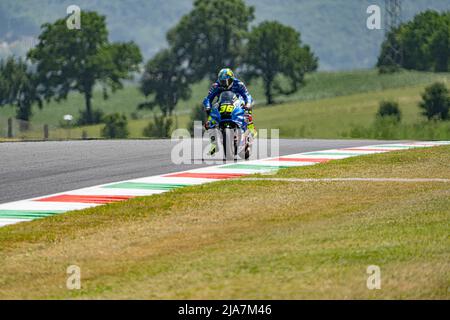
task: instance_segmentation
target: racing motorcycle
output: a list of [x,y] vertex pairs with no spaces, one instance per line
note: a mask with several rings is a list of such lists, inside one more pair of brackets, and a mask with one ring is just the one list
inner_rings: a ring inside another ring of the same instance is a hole
[[220,96],[218,102],[213,107],[210,114],[212,124],[211,129],[218,129],[222,144],[225,160],[234,160],[238,156],[242,159],[248,160],[250,158],[253,141],[253,136],[247,127],[246,113],[244,107],[244,101],[231,91],[225,91]]

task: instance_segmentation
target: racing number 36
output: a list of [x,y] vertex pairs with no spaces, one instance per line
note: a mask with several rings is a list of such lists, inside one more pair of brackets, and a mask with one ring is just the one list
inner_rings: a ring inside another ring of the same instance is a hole
[[221,113],[225,113],[225,112],[229,113],[233,112],[235,106],[233,105],[222,105],[220,108],[219,112]]

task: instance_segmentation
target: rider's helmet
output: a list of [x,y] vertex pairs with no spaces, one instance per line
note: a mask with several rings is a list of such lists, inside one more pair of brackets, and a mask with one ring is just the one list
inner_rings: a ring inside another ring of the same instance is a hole
[[228,90],[230,89],[233,83],[234,79],[234,74],[232,70],[228,68],[221,69],[218,75],[218,80],[221,87]]

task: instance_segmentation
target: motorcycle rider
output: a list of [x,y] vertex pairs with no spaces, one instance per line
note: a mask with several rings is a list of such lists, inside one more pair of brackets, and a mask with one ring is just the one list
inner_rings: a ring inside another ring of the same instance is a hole
[[[231,91],[236,94],[239,95],[244,102],[244,108],[246,111],[246,117],[248,124],[248,128],[255,138],[257,133],[254,127],[252,113],[252,106],[253,100],[244,83],[236,78],[232,70],[228,68],[224,68],[219,72],[217,81],[213,83],[206,98],[203,101],[204,108],[208,116],[205,128],[208,129],[213,125],[211,117],[209,114],[214,100],[217,97],[224,91]],[[211,144],[210,155],[213,155],[217,149],[217,145],[214,137],[211,135]]]

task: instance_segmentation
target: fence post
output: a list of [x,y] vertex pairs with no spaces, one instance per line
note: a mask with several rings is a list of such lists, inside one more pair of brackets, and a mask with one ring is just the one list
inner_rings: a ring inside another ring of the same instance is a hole
[[49,128],[47,124],[44,124],[44,140],[48,140],[49,136]]
[[8,118],[8,126],[7,137],[9,138],[13,138],[13,134],[12,121],[13,121],[12,118]]

